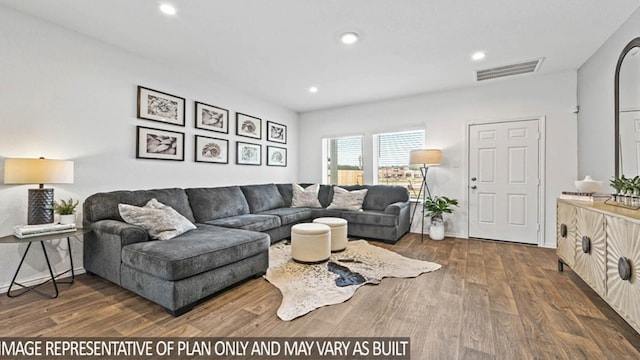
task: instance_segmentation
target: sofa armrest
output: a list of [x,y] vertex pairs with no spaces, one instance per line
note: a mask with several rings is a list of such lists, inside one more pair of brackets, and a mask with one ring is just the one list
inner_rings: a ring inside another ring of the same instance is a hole
[[387,214],[391,214],[394,215],[399,216],[402,210],[410,206],[410,202],[408,201],[404,201],[402,202],[396,202],[391,204],[386,207],[384,212]]
[[149,240],[149,236],[146,230],[141,227],[129,224],[121,221],[113,220],[102,220],[91,223],[89,226],[98,236],[103,235],[110,235],[120,237],[120,246],[124,246],[136,243],[148,241]]

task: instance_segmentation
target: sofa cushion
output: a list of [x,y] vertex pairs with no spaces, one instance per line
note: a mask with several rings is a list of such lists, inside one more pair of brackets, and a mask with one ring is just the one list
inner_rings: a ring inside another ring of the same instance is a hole
[[349,191],[335,185],[333,199],[331,203],[326,209],[338,209],[354,211],[358,211],[362,210],[363,202],[368,190],[367,189],[355,190]]
[[114,220],[123,221],[118,208],[119,203],[137,206],[144,206],[150,199],[155,198],[160,202],[173,208],[190,221],[195,223],[195,219],[185,190],[176,188],[169,188],[167,189],[141,190],[133,191],[116,191],[105,193],[97,193],[90,196],[85,200],[83,207],[84,219],[89,222],[94,222],[102,220]]
[[326,209],[322,208],[320,209],[311,209],[311,215],[312,219],[314,219],[320,217],[342,217],[343,210]]
[[281,222],[279,217],[274,215],[268,215],[246,214],[247,215],[242,215],[218,219],[208,221],[207,224],[231,228],[255,231],[266,231],[281,226]]
[[398,225],[398,217],[395,215],[388,214],[378,211],[371,210],[367,211],[346,211],[342,212],[342,218],[346,219],[349,224],[379,225],[380,226],[394,226]]
[[230,187],[206,188],[191,188],[185,190],[192,208],[196,222],[204,223],[210,220],[246,214],[249,214],[249,206],[239,186],[232,186]]
[[139,226],[146,230],[153,239],[164,240],[168,240],[188,231],[196,229],[196,226],[174,209],[159,202],[154,197],[143,207],[125,204],[119,204],[118,208],[123,219],[129,224]]
[[311,209],[307,208],[279,208],[277,209],[268,210],[258,214],[263,215],[274,215],[279,217],[282,225],[291,224],[311,219]]
[[375,185],[355,185],[351,186],[344,186],[345,189],[350,191],[354,190],[369,189],[363,203],[363,210],[375,210],[384,211],[388,205],[398,202],[405,202],[409,200],[409,192],[405,187],[397,186]]
[[188,232],[168,241],[152,241],[128,245],[122,248],[122,262],[131,267],[163,279],[172,281],[182,279],[241,260],[268,250],[269,244],[269,236],[261,233],[241,230],[221,228],[205,225],[198,225],[197,229]]
[[292,184],[293,194],[292,202],[290,207],[305,207],[316,208],[323,207],[318,199],[318,193],[320,186],[319,184],[314,184],[309,186],[305,188],[297,184]]
[[263,185],[255,185],[241,186],[242,191],[250,208],[250,212],[254,214],[264,211],[279,208],[284,206],[284,201],[278,189],[275,184],[265,184]]
[[283,207],[291,207],[291,204],[293,195],[292,184],[288,183],[290,184],[275,184],[278,189],[283,199],[284,203]]

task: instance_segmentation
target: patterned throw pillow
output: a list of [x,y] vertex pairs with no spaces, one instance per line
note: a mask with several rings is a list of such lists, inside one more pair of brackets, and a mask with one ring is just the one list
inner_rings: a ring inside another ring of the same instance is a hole
[[299,185],[294,183],[292,186],[293,194],[291,207],[302,207],[321,208],[322,206],[318,198],[318,193],[320,188],[320,184],[314,184],[306,188],[303,188]]
[[368,189],[349,191],[337,186],[333,186],[334,193],[332,203],[326,208],[329,209],[350,210],[353,211],[362,211],[362,207],[364,199],[367,193]]
[[190,230],[196,229],[196,226],[181,214],[171,207],[163,204],[152,198],[144,207],[140,207],[126,204],[118,204],[119,212],[124,221],[132,225],[140,226],[146,230],[152,238],[160,240],[168,240],[177,236]]

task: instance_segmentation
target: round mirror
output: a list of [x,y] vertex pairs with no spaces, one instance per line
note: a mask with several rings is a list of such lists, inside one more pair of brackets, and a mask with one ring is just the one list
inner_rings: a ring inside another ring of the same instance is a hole
[[625,47],[620,56],[617,64],[615,76],[615,172],[616,177],[624,176],[632,178],[640,173],[640,38],[636,38]]

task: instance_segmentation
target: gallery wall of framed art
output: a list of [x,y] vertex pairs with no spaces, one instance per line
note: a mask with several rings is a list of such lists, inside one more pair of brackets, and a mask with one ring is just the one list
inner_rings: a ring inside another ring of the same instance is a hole
[[[136,126],[136,159],[143,159],[185,161],[185,143],[193,140],[193,161],[197,163],[220,164],[230,164],[230,157],[235,157],[235,165],[245,165],[260,166],[264,163],[268,166],[287,167],[287,147],[266,145],[266,152],[263,152],[263,141],[287,145],[287,125],[267,119],[263,134],[263,118],[240,111],[233,111],[226,108],[206,102],[193,100],[193,130],[197,132],[187,137],[185,132],[168,129],[143,126]],[[167,126],[186,126],[187,102],[184,97],[138,85],[137,90],[137,119],[157,122]],[[235,146],[230,146],[233,137],[230,129],[235,125],[235,136],[253,139],[251,143],[239,139],[235,141]],[[231,122],[232,114],[235,120]]]

